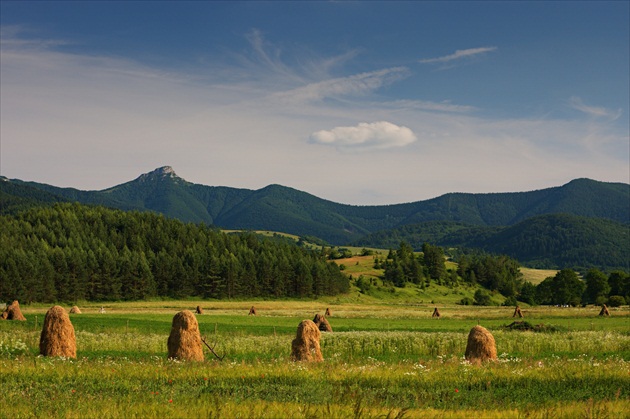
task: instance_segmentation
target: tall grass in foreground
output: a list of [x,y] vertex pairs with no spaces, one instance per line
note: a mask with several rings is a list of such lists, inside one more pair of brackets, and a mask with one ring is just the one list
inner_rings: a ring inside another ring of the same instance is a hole
[[107,358],[67,360],[19,356],[0,358],[3,414],[13,417],[159,417],[234,417],[239,414],[248,417],[368,417],[387,414],[425,417],[427,410],[462,415],[494,408],[497,416],[553,413],[554,417],[595,409],[619,417],[630,404],[630,362],[614,357],[599,361],[587,356],[566,359],[550,358],[542,361],[504,357],[498,362],[482,367],[474,367],[458,357],[440,357],[419,362],[387,363],[369,357],[356,362],[334,359],[318,364],[293,363],[283,359],[267,361],[183,363],[168,361],[163,357],[135,360],[120,358]]

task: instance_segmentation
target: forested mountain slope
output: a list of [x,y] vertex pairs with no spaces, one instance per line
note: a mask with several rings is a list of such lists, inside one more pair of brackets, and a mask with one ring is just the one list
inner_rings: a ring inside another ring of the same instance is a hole
[[567,267],[579,269],[594,268],[605,270],[620,269],[626,271],[630,271],[630,225],[599,218],[592,218],[567,214],[547,214],[529,218],[514,225],[498,227],[474,226],[457,222],[436,221],[407,225],[370,234],[352,244],[359,246],[372,246],[386,248],[396,248],[401,241],[408,242],[415,250],[421,250],[423,243],[430,243],[445,247],[452,247],[462,249],[476,249],[491,253],[508,255],[526,266],[532,267],[561,269]]
[[162,167],[126,183],[100,191],[85,191],[17,180],[0,182],[0,186],[11,184],[14,190],[0,195],[5,200],[20,185],[42,190],[61,199],[128,210],[133,209],[157,212],[187,222],[202,222],[230,229],[255,229],[274,230],[304,236],[315,236],[333,244],[346,244],[376,231],[431,221],[450,221],[479,226],[509,226],[538,215],[564,213],[588,217],[608,219],[622,223],[630,223],[630,184],[607,183],[586,179],[577,179],[563,186],[527,192],[473,194],[467,193],[450,193],[433,199],[402,204],[371,206],[355,206],[331,202],[294,189],[278,185],[271,185],[259,190],[253,190],[199,185],[188,182],[176,175],[171,167]]

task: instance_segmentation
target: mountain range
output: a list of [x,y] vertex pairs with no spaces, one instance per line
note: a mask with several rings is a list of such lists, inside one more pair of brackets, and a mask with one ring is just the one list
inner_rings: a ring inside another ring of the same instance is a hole
[[[625,255],[625,259],[602,263],[583,260],[581,265],[626,267],[630,251],[630,184],[608,183],[587,179],[577,179],[561,186],[526,192],[496,193],[449,193],[432,199],[408,203],[376,206],[359,206],[335,203],[295,189],[279,185],[270,185],[258,190],[194,184],[179,177],[170,166],[165,166],[140,176],[132,181],[99,191],[87,191],[1,177],[0,186],[0,213],[11,214],[30,206],[65,201],[73,201],[127,210],[152,211],[187,222],[212,224],[220,228],[279,231],[306,237],[315,237],[334,245],[357,244],[376,247],[391,243],[392,237],[415,243],[425,238],[435,244],[472,247],[509,254],[515,243],[529,242],[527,259],[548,266],[557,265],[554,254],[535,254],[537,246],[530,238],[547,236],[555,231],[576,238],[579,231],[589,231],[593,241],[602,240],[601,235],[608,237],[604,252]],[[593,245],[588,238],[581,238],[579,243],[564,243],[570,247],[577,245]],[[546,243],[562,243],[562,237],[553,237],[538,241]],[[571,263],[578,263],[581,252],[574,249],[570,253],[574,255]],[[562,224],[562,229],[555,229],[550,226]]]

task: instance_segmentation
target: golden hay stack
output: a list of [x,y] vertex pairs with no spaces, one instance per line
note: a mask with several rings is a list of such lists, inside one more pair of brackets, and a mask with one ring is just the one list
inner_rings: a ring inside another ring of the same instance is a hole
[[183,310],[175,315],[173,319],[171,331],[167,342],[168,352],[168,358],[183,360],[198,361],[204,361],[204,356],[198,323],[194,314],[188,310]]
[[40,354],[44,356],[76,358],[76,341],[74,328],[66,311],[60,306],[54,306],[47,311],[45,316],[39,344],[40,350]]
[[477,325],[470,330],[465,355],[466,360],[472,363],[479,364],[485,361],[497,359],[497,354],[495,341],[493,336],[488,330],[481,326]]
[[248,316],[249,315],[257,315],[257,312],[255,307],[253,305],[250,309]]
[[77,307],[79,306],[74,306],[70,309],[69,313],[72,314],[81,314],[81,310]]
[[437,307],[436,306],[432,315],[432,318],[440,318],[441,315]]
[[610,316],[610,313],[606,305],[604,304],[602,304],[602,308],[599,314],[599,316]]
[[320,347],[320,340],[321,332],[315,323],[310,320],[304,320],[298,325],[296,338],[292,342],[292,350],[291,359],[294,361],[321,362],[323,358]]
[[204,314],[204,311],[202,307],[201,306],[197,306],[195,312],[197,314]]
[[325,312],[325,316],[327,317],[331,317],[332,315],[332,313],[330,309],[328,307]]
[[2,319],[13,320],[26,321],[26,319],[21,312],[18,300],[14,300],[4,311],[1,316]]
[[325,316],[318,314],[316,314],[313,320],[313,321],[317,326],[320,331],[325,332],[332,332],[332,328],[331,326],[325,317]]
[[517,317],[522,318],[523,316],[522,312],[519,306],[517,305],[514,312],[513,317]]

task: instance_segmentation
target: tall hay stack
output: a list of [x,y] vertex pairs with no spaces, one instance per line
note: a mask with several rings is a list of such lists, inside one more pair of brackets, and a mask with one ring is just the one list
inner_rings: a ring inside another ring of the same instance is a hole
[[326,317],[330,317],[332,316],[332,312],[331,312],[330,308],[327,308],[325,311],[325,315]]
[[321,352],[320,343],[321,332],[315,323],[310,320],[304,320],[298,325],[296,337],[292,342],[292,350],[291,359],[294,361],[319,362],[323,361],[323,357]]
[[204,311],[202,307],[198,305],[196,308],[195,313],[198,314],[204,314]]
[[21,312],[18,300],[14,300],[3,312],[0,317],[3,319],[10,320],[26,321],[26,319]]
[[40,354],[44,356],[74,358],[76,358],[76,340],[74,328],[66,311],[60,306],[54,306],[47,311],[45,316],[39,344],[40,350]]
[[476,364],[480,364],[483,362],[497,359],[497,355],[496,344],[493,336],[488,330],[481,326],[477,325],[471,329],[468,337],[467,346],[465,352],[465,358],[470,362]]
[[168,352],[168,358],[174,359],[194,361],[204,361],[204,356],[198,323],[194,314],[188,310],[183,310],[175,315],[173,319],[171,331],[167,342]]
[[247,315],[257,315],[256,307],[252,306],[249,311],[249,314]]
[[517,305],[514,312],[513,317],[517,317],[518,316],[519,318],[523,318],[523,315],[521,310],[519,306]]
[[441,315],[437,307],[435,307],[434,312],[432,314],[432,318],[437,318],[439,319]]
[[602,309],[600,311],[599,316],[610,316],[610,313],[606,305],[604,304],[602,304]]
[[69,312],[71,314],[81,314],[81,310],[76,305],[72,307]]
[[333,332],[332,328],[330,324],[325,317],[325,316],[318,314],[316,314],[313,320],[313,323],[315,323],[319,330],[323,332]]

